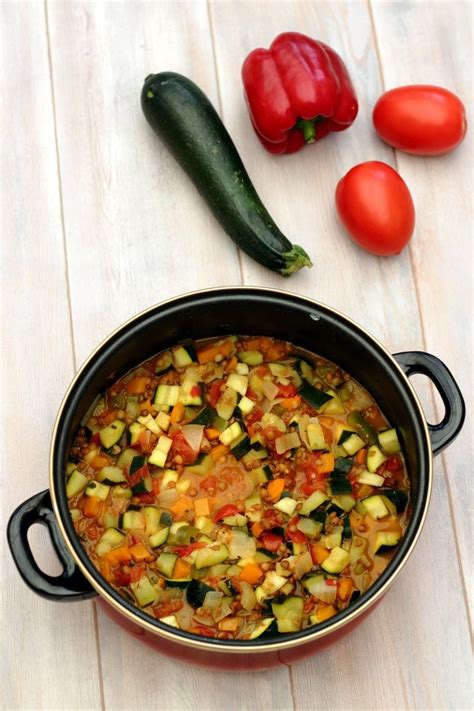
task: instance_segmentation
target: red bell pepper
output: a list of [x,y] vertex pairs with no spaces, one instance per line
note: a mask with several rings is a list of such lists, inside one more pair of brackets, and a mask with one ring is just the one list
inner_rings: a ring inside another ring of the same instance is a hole
[[252,123],[259,139],[268,151],[275,154],[293,153],[299,150],[307,143],[313,143],[331,132],[342,131],[349,127],[357,117],[358,105],[356,95],[344,63],[337,53],[325,44],[299,33],[289,32],[278,35],[268,50],[260,48],[250,53],[243,64],[242,75],[245,93]]

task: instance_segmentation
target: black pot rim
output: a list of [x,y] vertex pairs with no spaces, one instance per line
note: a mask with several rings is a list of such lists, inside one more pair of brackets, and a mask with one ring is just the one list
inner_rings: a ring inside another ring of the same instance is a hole
[[[58,525],[70,552],[81,572],[101,597],[126,618],[155,635],[183,645],[215,652],[252,653],[275,651],[308,643],[337,631],[361,615],[376,603],[389,588],[404,566],[416,545],[426,518],[432,487],[432,455],[428,428],[419,400],[407,377],[394,358],[383,345],[362,327],[347,316],[327,305],[304,296],[285,291],[263,287],[232,286],[197,290],[165,300],[137,314],[122,324],[104,339],[88,357],[76,373],[61,403],[53,429],[50,452],[50,488],[51,498]],[[285,635],[283,639],[225,640],[205,637],[173,628],[153,618],[123,598],[101,576],[84,550],[74,530],[67,506],[56,489],[55,473],[62,465],[58,457],[58,443],[65,414],[72,407],[79,385],[93,369],[99,367],[99,361],[122,338],[129,337],[131,330],[145,319],[151,319],[162,310],[169,307],[183,307],[187,302],[207,298],[237,295],[291,302],[309,310],[311,318],[320,318],[313,310],[323,312],[348,326],[353,334],[363,338],[385,362],[402,384],[416,414],[421,434],[419,438],[427,469],[419,474],[421,483],[419,498],[414,504],[411,518],[401,545],[383,573],[357,601],[330,619],[317,625],[317,629],[310,628]]]

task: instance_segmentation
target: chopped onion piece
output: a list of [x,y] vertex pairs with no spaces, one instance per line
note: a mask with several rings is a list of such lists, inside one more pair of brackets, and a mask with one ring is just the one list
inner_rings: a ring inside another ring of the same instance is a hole
[[313,564],[312,559],[310,553],[307,551],[295,557],[294,562],[294,577],[298,580],[300,579],[308,572],[313,568]]
[[311,451],[311,449],[307,435],[307,427],[310,419],[308,415],[302,415],[298,425],[299,434],[302,441],[308,450]]
[[199,452],[201,446],[203,435],[204,425],[194,425],[186,425],[182,427],[182,433],[187,442],[193,451]]
[[232,609],[228,603],[228,602],[224,601],[213,613],[214,620],[218,622],[220,621],[232,613]]
[[278,454],[282,454],[291,449],[299,447],[301,445],[301,441],[299,435],[295,432],[291,432],[293,433],[283,435],[275,439],[276,451]]
[[202,607],[206,609],[214,609],[218,607],[225,593],[218,591],[210,591],[206,593]]
[[268,400],[274,400],[279,393],[279,389],[275,384],[268,380],[264,380],[262,389],[264,394]]
[[228,547],[231,558],[245,558],[252,557],[256,552],[256,545],[255,540],[242,531],[235,530],[230,534]]
[[171,489],[166,489],[158,494],[157,499],[159,504],[166,507],[171,505],[176,502],[179,497],[179,495],[175,488]]
[[241,603],[243,608],[247,611],[252,611],[256,607],[257,603],[257,599],[254,591],[251,585],[248,582],[242,581],[240,583],[242,593],[241,596]]
[[320,576],[312,585],[308,586],[308,592],[316,597],[320,600],[328,604],[332,604],[336,600],[337,592],[337,585],[327,584],[327,583],[323,576]]

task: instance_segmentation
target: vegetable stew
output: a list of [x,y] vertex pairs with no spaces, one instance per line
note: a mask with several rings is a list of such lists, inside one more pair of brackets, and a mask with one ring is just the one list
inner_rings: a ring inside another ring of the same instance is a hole
[[168,625],[201,635],[223,639],[249,639],[292,632],[326,621],[365,592],[386,568],[406,529],[409,516],[410,486],[396,429],[391,427],[369,393],[348,373],[326,360],[269,337],[235,337],[179,344],[140,365],[96,398],[75,437],[66,468],[66,487],[71,517],[85,550],[103,577],[126,599]]

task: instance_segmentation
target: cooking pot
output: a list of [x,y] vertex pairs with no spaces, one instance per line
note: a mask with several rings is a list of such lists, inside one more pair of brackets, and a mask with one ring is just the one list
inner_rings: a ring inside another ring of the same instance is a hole
[[[463,398],[453,377],[445,365],[434,356],[418,351],[389,354],[380,343],[350,319],[325,305],[300,296],[269,289],[246,287],[232,287],[200,291],[168,300],[141,313],[116,330],[91,355],[76,375],[61,405],[53,431],[50,456],[50,488],[22,503],[11,516],[8,526],[8,540],[15,563],[26,584],[39,595],[54,601],[75,601],[94,597],[105,612],[138,638],[178,660],[229,670],[259,669],[287,664],[320,650],[350,632],[377,604],[400,572],[414,548],[425,520],[432,486],[432,458],[452,442],[462,427],[465,414]],[[405,536],[387,568],[368,591],[346,609],[328,620],[298,632],[250,641],[207,638],[173,628],[149,616],[122,597],[101,576],[87,556],[74,529],[69,513],[65,487],[65,465],[74,435],[94,397],[134,366],[181,340],[224,336],[230,334],[265,335],[288,341],[333,361],[351,374],[369,391],[400,435],[412,488],[412,513]],[[27,537],[28,529],[35,523],[46,524],[54,548],[65,570],[54,578],[41,571],[33,558]],[[413,373],[422,373],[432,380],[445,404],[445,415],[438,425],[427,424],[417,397],[408,379]]]

